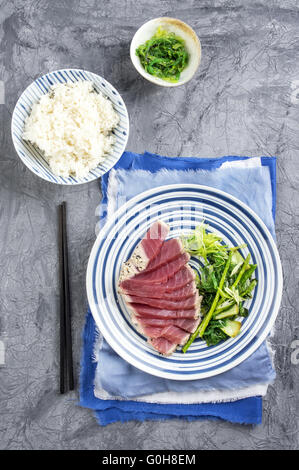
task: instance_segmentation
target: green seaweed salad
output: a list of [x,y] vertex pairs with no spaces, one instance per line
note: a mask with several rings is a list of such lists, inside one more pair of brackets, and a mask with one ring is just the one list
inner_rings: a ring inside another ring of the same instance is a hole
[[189,55],[185,47],[185,44],[183,39],[171,32],[158,28],[154,36],[136,49],[136,54],[139,58],[142,65],[146,72],[169,82],[179,82],[180,75],[187,65],[189,60]]
[[258,280],[252,277],[258,265],[250,263],[250,253],[244,259],[239,250],[245,248],[246,244],[235,247],[229,247],[223,243],[222,238],[215,233],[208,231],[209,226],[202,222],[191,234],[181,237],[186,251],[192,256],[198,258],[200,264],[196,279],[199,294],[203,296],[201,311],[203,319],[196,331],[192,334],[182,350],[186,352],[189,347],[198,336],[205,340],[209,346],[214,345],[231,337],[235,337],[240,331],[241,326],[240,317],[246,317],[249,312],[244,306],[245,301],[251,297]]

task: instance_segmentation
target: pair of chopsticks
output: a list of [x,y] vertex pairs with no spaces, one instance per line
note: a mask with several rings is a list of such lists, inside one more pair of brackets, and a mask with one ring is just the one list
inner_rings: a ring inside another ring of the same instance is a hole
[[59,205],[59,257],[60,279],[60,392],[61,394],[74,389],[73,365],[72,352],[71,316],[70,301],[69,276],[68,271],[68,259],[67,238],[66,215],[66,202]]

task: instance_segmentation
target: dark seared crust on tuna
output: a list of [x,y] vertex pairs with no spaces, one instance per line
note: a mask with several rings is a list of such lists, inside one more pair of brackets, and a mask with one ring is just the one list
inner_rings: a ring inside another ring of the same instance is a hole
[[128,262],[123,263],[120,274],[119,279],[119,283],[121,283],[125,280],[127,280],[135,276],[138,272],[137,268],[136,267],[131,261],[131,260],[126,261]]
[[141,244],[141,242],[135,249],[130,259],[130,260],[135,267],[136,267],[137,273],[142,271],[145,270],[150,262],[150,260],[147,256]]

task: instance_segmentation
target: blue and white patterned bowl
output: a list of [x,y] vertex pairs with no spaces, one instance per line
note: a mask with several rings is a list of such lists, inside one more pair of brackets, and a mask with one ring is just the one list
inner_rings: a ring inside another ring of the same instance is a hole
[[[127,110],[123,100],[115,88],[108,82],[100,76],[90,72],[78,69],[63,69],[46,74],[36,80],[29,86],[25,90],[18,100],[13,113],[11,126],[12,138],[16,151],[23,162],[31,171],[40,177],[50,182],[65,185],[72,185],[86,183],[96,179],[100,177],[115,165],[124,151],[127,143],[129,131],[129,120]],[[120,118],[119,124],[113,131],[116,140],[111,152],[107,154],[104,161],[94,169],[84,178],[64,177],[55,175],[51,170],[47,161],[42,152],[28,142],[22,139],[23,130],[26,117],[30,114],[33,104],[39,101],[42,96],[47,93],[52,85],[60,83],[83,81],[87,81],[92,82],[96,90],[102,92],[102,94],[110,99],[113,104],[114,109]]]

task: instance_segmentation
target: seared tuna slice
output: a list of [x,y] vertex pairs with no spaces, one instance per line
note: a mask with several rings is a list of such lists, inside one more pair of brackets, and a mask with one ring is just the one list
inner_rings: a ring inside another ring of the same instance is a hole
[[132,289],[124,289],[120,287],[119,289],[119,293],[141,297],[162,298],[165,300],[182,300],[186,298],[191,297],[196,291],[196,285],[194,281],[190,282],[190,283],[183,287],[173,291],[174,292],[169,292],[158,289],[154,286],[143,285],[138,288]]
[[190,255],[186,252],[180,239],[172,239],[165,241],[170,228],[164,223],[159,221],[153,224],[145,236],[135,249],[129,260],[122,265],[118,288],[131,314],[131,318],[140,333],[147,337],[149,342],[155,350],[164,355],[170,355],[177,347],[185,344],[190,336],[197,328],[200,322],[200,306],[202,298],[198,293],[195,281],[195,273],[189,265]]
[[163,242],[166,238],[169,232],[169,226],[162,221],[157,221],[151,226],[145,236],[139,244],[135,249],[131,257],[132,261],[140,272],[148,266],[149,262],[155,258],[159,252],[162,246]]
[[174,319],[199,319],[200,308],[196,308],[185,310],[177,310],[161,309],[145,305],[139,304],[135,304],[126,304],[131,313],[137,317],[155,318]]
[[177,348],[177,344],[175,344],[171,342],[164,338],[157,338],[155,339],[148,339],[149,344],[156,350],[163,355],[167,356],[172,354],[175,350]]
[[165,223],[161,221],[156,221],[150,228],[147,232],[145,236],[137,246],[134,250],[129,260],[123,264],[120,275],[120,281],[131,278],[137,273],[142,271],[146,269],[149,263],[156,257],[160,250],[163,243],[169,232],[169,226]]
[[201,321],[201,317],[196,320],[180,319],[174,320],[174,326],[176,326],[190,333],[194,333],[199,325]]
[[174,238],[163,242],[163,243],[159,252],[155,258],[151,260],[144,272],[149,272],[154,270],[165,264],[170,262],[177,258],[183,253],[184,249],[181,240]]
[[186,253],[183,253],[176,259],[168,263],[161,266],[153,271],[149,272],[142,272],[136,275],[131,279],[136,285],[141,284],[146,284],[148,285],[157,283],[166,282],[170,278],[184,266],[190,260],[190,255]]
[[191,334],[187,332],[176,326],[172,325],[165,326],[164,328],[160,328],[151,326],[144,326],[138,325],[138,329],[140,333],[147,337],[152,339],[162,337],[170,341],[179,345],[184,345],[188,340],[190,335]]
[[199,307],[202,299],[198,294],[198,292],[192,295],[192,296],[182,300],[174,300],[150,298],[146,297],[141,297],[129,295],[123,295],[124,300],[128,303],[136,303],[143,304],[162,309],[181,310],[195,308]]
[[190,334],[179,328],[173,325],[169,325],[162,329],[161,333],[161,337],[162,337],[168,340],[173,343],[177,343],[179,345],[183,346],[188,341]]
[[161,337],[161,333],[163,329],[164,328],[159,327],[149,326],[141,326],[141,324],[138,324],[137,327],[138,331],[143,335],[147,337],[152,339]]
[[130,291],[145,289],[144,293],[148,293],[153,290],[157,293],[168,292],[172,292],[185,286],[191,282],[195,279],[195,273],[193,269],[188,265],[184,266],[170,278],[170,279],[163,283],[159,282],[151,284],[143,283],[136,281],[137,277],[135,278],[124,280],[120,285],[120,291],[132,290]]
[[197,328],[200,323],[201,319],[194,320],[192,319],[171,319],[157,318],[137,317],[133,314],[132,319],[133,323],[142,327],[149,327],[149,326],[157,328],[163,328],[166,326],[173,325],[178,327],[187,332],[191,333],[195,332]]

